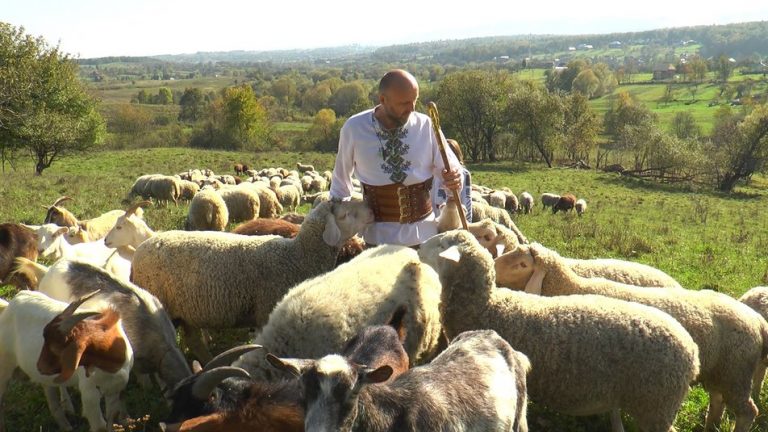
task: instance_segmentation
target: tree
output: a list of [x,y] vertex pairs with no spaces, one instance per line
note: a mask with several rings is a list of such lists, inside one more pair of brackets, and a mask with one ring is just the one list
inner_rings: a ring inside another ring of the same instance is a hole
[[370,104],[367,96],[368,92],[360,82],[350,82],[339,87],[329,99],[329,105],[335,111],[338,116],[347,116],[356,112],[368,108]]
[[339,134],[343,121],[337,120],[335,113],[332,109],[325,108],[318,111],[314,117],[312,125],[307,132],[308,139],[312,143],[315,150],[324,151],[332,151],[334,152],[338,150],[338,144]]
[[599,79],[591,69],[585,69],[572,81],[572,91],[580,93],[590,99],[595,96],[601,84]]
[[698,80],[699,82],[703,81],[706,77],[708,72],[707,62],[698,55],[689,61],[694,79]]
[[25,35],[23,27],[18,29],[4,23],[0,23],[0,78],[0,144],[4,161],[8,151],[26,150],[35,163],[35,171],[38,176],[56,160],[73,153],[87,150],[102,142],[105,131],[104,122],[96,108],[97,103],[89,94],[79,79],[77,64],[57,48],[49,47],[43,39]]
[[656,115],[647,108],[644,104],[636,102],[628,92],[619,92],[614,105],[609,108],[605,115],[604,122],[605,132],[613,137],[614,142],[621,142],[620,136],[622,128],[628,125],[633,125],[650,124],[656,121]]
[[563,101],[564,105],[564,149],[569,158],[573,160],[579,159],[588,160],[590,154],[596,144],[596,139],[601,127],[601,124],[596,114],[591,109],[585,96],[579,93],[574,93],[565,97]]
[[714,158],[720,166],[720,170],[718,174],[718,189],[725,192],[731,192],[739,181],[750,178],[754,173],[764,169],[768,155],[768,105],[759,105],[741,121],[736,115],[726,113],[722,114],[717,118],[713,140],[718,157]]
[[206,121],[193,135],[191,142],[192,146],[223,148],[233,150],[255,150],[262,149],[271,138],[271,130],[266,109],[259,104],[251,87],[247,85],[235,86],[224,90],[222,97],[217,99],[211,104]]
[[161,87],[158,91],[157,99],[156,100],[156,104],[163,105],[173,105],[173,94],[171,90],[167,87]]
[[297,93],[297,87],[295,81],[289,76],[283,76],[272,83],[271,90],[271,94],[275,97],[285,106],[292,106]]
[[687,111],[682,111],[675,114],[672,121],[672,132],[677,138],[685,139],[698,138],[701,134],[701,130],[692,114]]
[[476,70],[449,73],[439,84],[436,98],[441,114],[441,122],[446,133],[456,139],[467,149],[469,158],[475,162],[486,159],[493,161],[497,158],[494,143],[496,135],[502,131],[503,115],[507,91],[510,87],[511,79],[506,74]]
[[180,110],[178,117],[178,121],[193,123],[203,118],[205,105],[206,104],[205,97],[199,88],[185,88],[184,92],[179,100]]
[[730,59],[724,55],[720,55],[716,61],[714,67],[717,74],[718,79],[723,83],[727,82],[731,75],[736,64]]
[[506,113],[506,123],[510,124],[517,135],[535,149],[541,155],[548,167],[552,167],[554,156],[554,151],[561,142],[564,122],[562,99],[556,94],[548,91],[536,82],[526,81],[514,87],[509,98],[509,103]]
[[318,111],[324,107],[327,107],[332,94],[332,91],[329,85],[324,83],[320,83],[305,91],[302,97],[302,108],[309,113]]

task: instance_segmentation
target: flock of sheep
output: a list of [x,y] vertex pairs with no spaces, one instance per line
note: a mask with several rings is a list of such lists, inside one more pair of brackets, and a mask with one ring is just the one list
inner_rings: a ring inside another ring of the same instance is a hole
[[[132,371],[148,392],[158,385],[171,408],[164,431],[527,431],[527,399],[568,415],[610,414],[613,431],[622,431],[621,411],[631,416],[643,432],[668,432],[691,385],[699,382],[711,398],[704,429],[718,430],[726,407],[734,414],[736,432],[747,432],[756,418],[760,391],[768,362],[768,288],[753,288],[739,301],[718,292],[687,290],[665,272],[639,263],[609,259],[573,260],[528,239],[510,216],[534,210],[533,195],[473,186],[472,224],[460,231],[457,204],[449,199],[438,218],[438,235],[415,249],[389,245],[367,248],[358,234],[373,221],[373,213],[359,195],[343,203],[328,200],[330,174],[299,163],[296,170],[273,168],[257,171],[236,163],[234,176],[193,169],[173,176],[141,175],[131,187],[127,208],[80,221],[62,205],[70,198],[62,197],[48,207],[43,225],[0,224],[0,280],[24,288],[12,300],[0,302],[0,402],[16,367],[43,388],[53,418],[62,430],[71,430],[67,415],[73,409],[66,387],[80,389],[83,413],[92,431],[109,430],[128,415],[120,396]],[[190,201],[185,231],[155,232],[142,217],[151,200],[166,204]],[[256,328],[251,343],[211,356],[208,329]],[[543,207],[583,214],[587,203],[569,194],[561,196],[545,193],[540,198]],[[190,366],[176,340],[176,328],[182,329],[182,342],[197,360]],[[306,217],[292,212],[304,201],[314,206]],[[233,221],[244,222],[230,232],[221,232]],[[54,262],[49,267],[37,262],[38,255]]]

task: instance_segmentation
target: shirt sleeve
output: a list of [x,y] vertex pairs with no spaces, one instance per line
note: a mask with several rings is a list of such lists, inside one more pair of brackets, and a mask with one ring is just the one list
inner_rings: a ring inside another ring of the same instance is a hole
[[352,181],[352,175],[354,171],[354,147],[352,139],[352,133],[349,123],[345,123],[340,132],[340,136],[337,154],[331,182],[330,194],[331,198],[340,199],[346,199],[351,197],[353,188]]

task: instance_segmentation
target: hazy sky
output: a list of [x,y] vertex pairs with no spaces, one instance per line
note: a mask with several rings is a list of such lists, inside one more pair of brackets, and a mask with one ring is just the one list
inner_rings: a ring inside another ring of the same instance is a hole
[[768,0],[697,1],[683,0],[604,1],[590,0],[486,0],[454,1],[298,0],[239,1],[235,0],[125,0],[118,2],[106,0],[0,0],[0,20],[25,27],[28,33],[45,37],[52,44],[59,42],[65,51],[85,58],[114,55],[144,55],[190,53],[200,51],[257,50],[310,48],[356,44],[377,46],[408,42],[496,35],[539,34],[580,34],[630,31],[703,24],[721,24],[768,19]]

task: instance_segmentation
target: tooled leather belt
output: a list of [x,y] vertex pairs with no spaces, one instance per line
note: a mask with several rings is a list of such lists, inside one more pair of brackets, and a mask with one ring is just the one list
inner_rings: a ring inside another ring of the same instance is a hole
[[423,182],[407,186],[398,183],[379,186],[375,186],[362,183],[364,197],[374,214],[376,222],[397,222],[403,224],[410,224],[424,219],[433,211],[430,193],[432,187],[433,177]]

